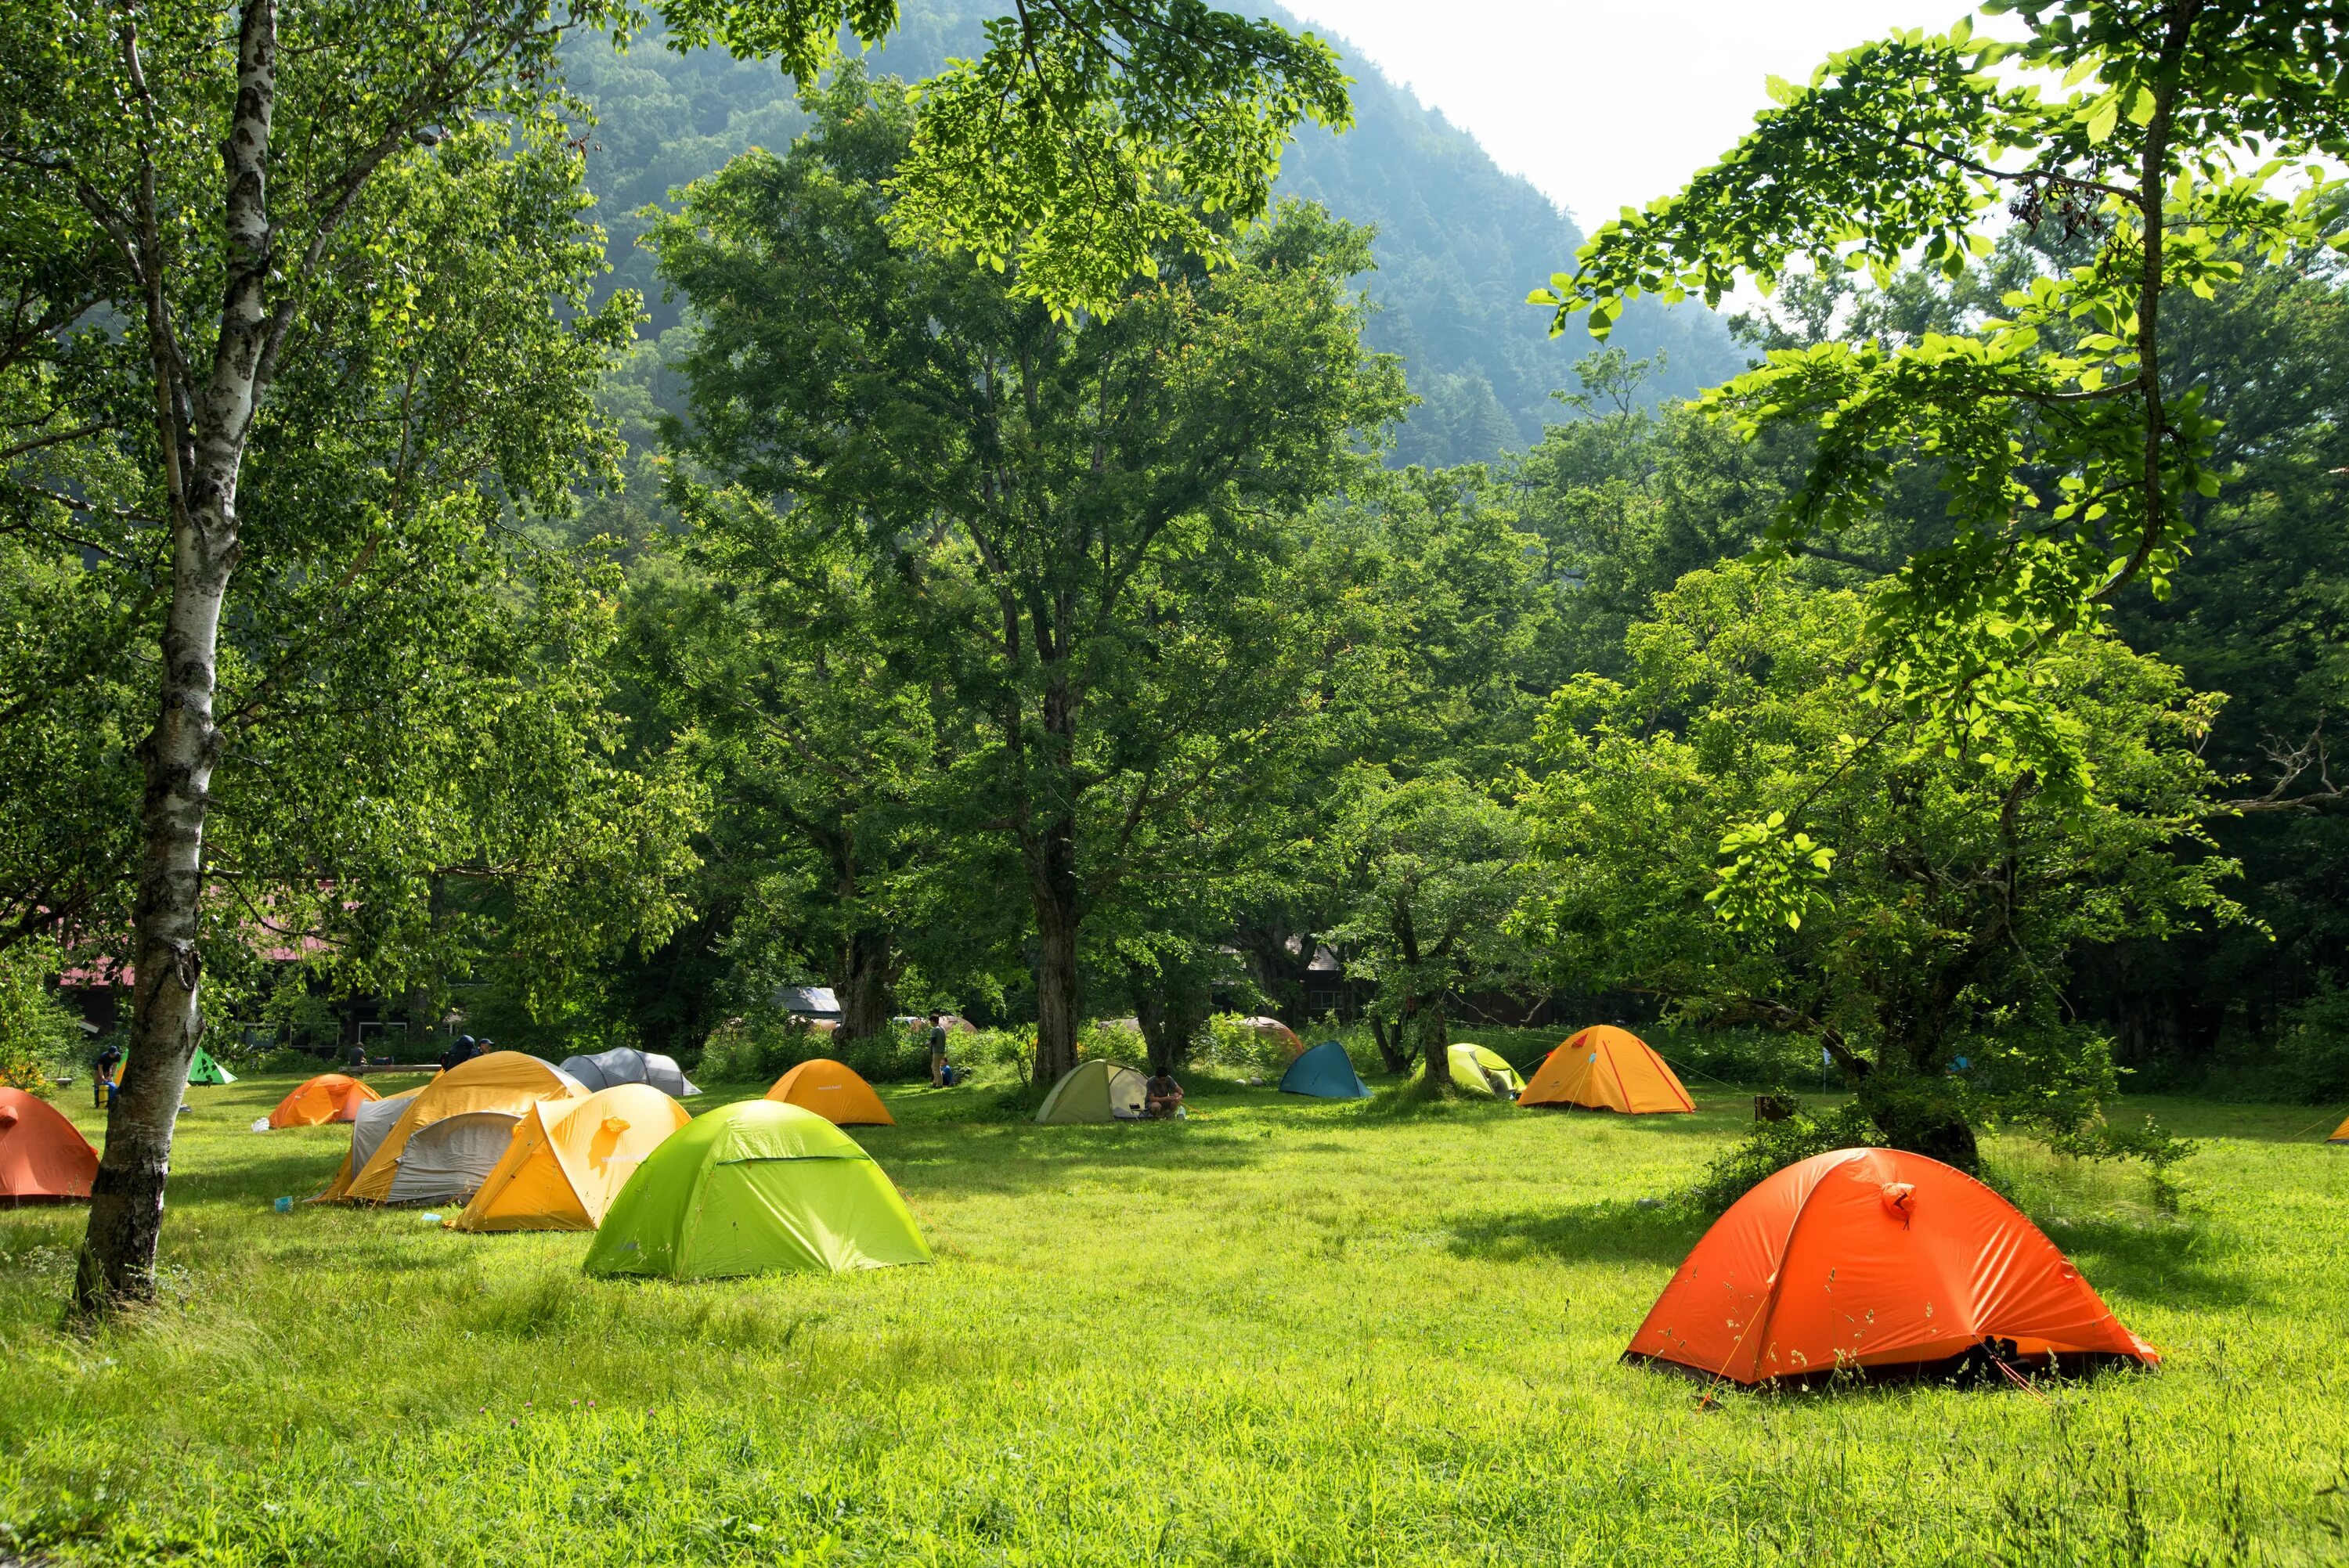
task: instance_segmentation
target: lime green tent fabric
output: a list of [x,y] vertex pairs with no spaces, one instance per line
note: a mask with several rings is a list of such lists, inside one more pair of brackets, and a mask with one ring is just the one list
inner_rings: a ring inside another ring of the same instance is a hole
[[227,1085],[238,1081],[234,1076],[222,1067],[199,1046],[191,1057],[187,1082],[195,1085]]
[[1136,1069],[1101,1057],[1079,1064],[1055,1084],[1034,1119],[1040,1124],[1136,1119],[1142,1117],[1145,1097],[1145,1079]]
[[1505,1057],[1484,1047],[1464,1042],[1451,1045],[1448,1049],[1448,1060],[1453,1081],[1460,1088],[1477,1093],[1497,1096],[1492,1082],[1485,1075],[1485,1069],[1504,1082],[1512,1096],[1525,1088],[1524,1081]]
[[590,1274],[638,1274],[692,1279],[782,1272],[833,1272],[929,1263],[933,1258],[901,1196],[864,1149],[825,1118],[795,1105],[761,1099],[728,1105],[694,1119],[651,1151],[612,1203],[583,1264]]

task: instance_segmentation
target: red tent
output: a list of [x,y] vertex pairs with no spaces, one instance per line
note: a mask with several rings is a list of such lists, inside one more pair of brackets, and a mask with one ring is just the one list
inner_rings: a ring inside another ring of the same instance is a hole
[[45,1101],[19,1088],[0,1086],[0,1200],[88,1198],[98,1167],[98,1154],[69,1119]]
[[1662,1293],[1624,1355],[1743,1384],[1814,1376],[1848,1367],[1919,1371],[1954,1362],[1993,1340],[2001,1359],[2033,1366],[2081,1366],[2106,1357],[2155,1365],[2155,1349],[2124,1327],[2060,1251],[2018,1211],[1982,1183],[1944,1163],[1900,1150],[1851,1149],[1819,1155],[1780,1171],[1741,1198],[1706,1233]]

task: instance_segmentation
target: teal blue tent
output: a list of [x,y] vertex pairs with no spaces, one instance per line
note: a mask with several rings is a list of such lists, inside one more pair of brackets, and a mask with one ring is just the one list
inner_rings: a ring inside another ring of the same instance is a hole
[[1280,1091],[1315,1098],[1351,1099],[1371,1099],[1372,1092],[1360,1078],[1340,1043],[1330,1039],[1302,1052],[1289,1067],[1278,1085]]

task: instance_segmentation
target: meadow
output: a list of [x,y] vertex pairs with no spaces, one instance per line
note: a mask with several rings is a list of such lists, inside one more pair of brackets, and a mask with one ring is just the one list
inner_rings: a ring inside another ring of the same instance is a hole
[[2325,1148],[2310,1108],[2141,1102],[2199,1140],[2175,1214],[2152,1206],[2141,1173],[2064,1162],[2016,1139],[1993,1144],[1994,1175],[2167,1361],[2160,1370],[2031,1387],[1866,1387],[1705,1398],[1692,1382],[1619,1364],[1618,1352],[1703,1224],[1673,1198],[1751,1117],[1749,1101],[1705,1085],[1697,1117],[1629,1119],[1464,1104],[1419,1110],[1307,1102],[1203,1076],[1187,1124],[1041,1128],[1008,1119],[984,1089],[885,1088],[901,1125],[858,1134],[906,1192],[938,1251],[936,1267],[678,1284],[586,1280],[584,1235],[459,1235],[402,1210],[272,1209],[326,1182],[347,1130],[249,1132],[291,1078],[191,1089],[177,1149],[160,1305],[87,1336],[59,1326],[80,1210],[0,1211],[0,1561],[248,1564],[991,1563],[2266,1563],[2338,1560],[2349,1525],[2349,1150]]

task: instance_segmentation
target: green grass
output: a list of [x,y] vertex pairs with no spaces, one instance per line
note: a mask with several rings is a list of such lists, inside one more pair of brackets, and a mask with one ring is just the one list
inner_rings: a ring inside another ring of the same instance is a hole
[[2324,1149],[2307,1108],[2156,1107],[2201,1144],[2179,1217],[2149,1210],[2141,1175],[2065,1165],[2015,1142],[1995,1146],[2000,1176],[2133,1326],[2166,1349],[2166,1368],[2046,1389],[1911,1387],[1700,1399],[1688,1382],[1618,1364],[1617,1353],[1702,1226],[1635,1200],[1683,1187],[1750,1112],[1723,1090],[1697,1118],[1629,1120],[1467,1105],[1405,1116],[1198,1083],[1191,1123],[1083,1129],[988,1123],[973,1091],[890,1090],[904,1125],[861,1133],[940,1241],[938,1267],[674,1285],[584,1279],[585,1236],[460,1236],[402,1212],[269,1208],[326,1181],[344,1131],[246,1132],[286,1084],[279,1080],[192,1091],[176,1157],[164,1305],[84,1338],[58,1327],[78,1211],[0,1212],[0,1548],[63,1562],[350,1564],[1326,1563],[2285,1563],[2337,1559],[2349,1511],[2339,1492],[2349,1434],[2349,1150]]

